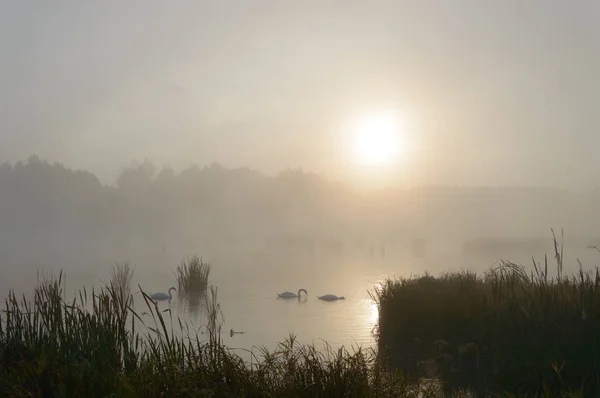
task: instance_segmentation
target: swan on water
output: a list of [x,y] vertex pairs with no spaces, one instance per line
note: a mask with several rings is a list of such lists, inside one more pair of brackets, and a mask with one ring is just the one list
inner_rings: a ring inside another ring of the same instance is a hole
[[285,298],[283,299],[292,298],[296,298],[300,299],[302,291],[307,297],[307,290],[303,288],[302,288],[300,289],[299,289],[297,294],[296,294],[292,292],[277,293],[279,299],[280,298]]
[[175,290],[176,292],[176,287],[170,287],[168,291],[168,294],[163,292],[159,292],[151,294],[150,296],[153,300],[158,301],[163,301],[168,300],[170,304],[171,303],[172,297],[171,290]]
[[328,295],[318,296],[318,299],[326,301],[334,301],[339,300],[343,300],[346,298],[343,296],[338,296],[331,294],[326,294]]

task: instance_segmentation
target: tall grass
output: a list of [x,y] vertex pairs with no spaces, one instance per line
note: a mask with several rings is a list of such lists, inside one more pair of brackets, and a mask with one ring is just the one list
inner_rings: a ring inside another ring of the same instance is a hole
[[37,279],[36,289],[46,286],[54,285],[54,282],[58,279],[60,285],[64,286],[65,280],[64,275],[61,271],[57,277],[54,272],[47,274],[42,270],[38,269],[36,273],[36,281]]
[[117,263],[111,268],[110,275],[109,285],[113,288],[113,290],[119,294],[125,299],[131,295],[131,284],[134,274],[134,270],[130,266],[128,260],[123,263]]
[[[139,345],[139,338],[126,328],[128,303],[112,290],[106,290],[97,295],[83,291],[69,303],[64,299],[61,284],[62,272],[58,279],[39,285],[34,294],[33,302],[24,298],[18,299],[12,291],[5,302],[4,319],[0,324],[0,396],[89,396],[97,393],[101,396],[125,390],[119,381],[123,369],[133,369],[137,360],[135,350]],[[89,298],[94,307],[91,313],[85,310]]]
[[176,277],[178,288],[178,303],[186,303],[193,308],[197,308],[201,303],[202,298],[206,295],[208,287],[208,281],[212,265],[195,256],[193,257],[184,259],[176,270]]
[[205,296],[204,308],[206,312],[207,316],[207,323],[206,327],[209,333],[210,338],[215,339],[216,342],[220,344],[221,342],[220,338],[221,334],[222,326],[224,322],[224,318],[221,309],[220,304],[218,301],[218,288],[211,285],[210,289],[210,293]]
[[531,272],[527,273],[524,267],[504,261],[481,276],[466,271],[434,277],[430,275],[389,280],[371,292],[379,308],[378,342],[380,351],[389,355],[393,365],[413,374],[439,377],[447,383],[448,387],[469,386],[481,394],[492,391],[507,391],[531,394],[562,391],[576,391],[588,397],[600,390],[600,303],[600,271],[584,272],[581,267],[578,275],[563,276],[563,249],[554,237],[556,276],[549,276],[547,257],[542,265],[535,262]]
[[[111,286],[101,288],[99,292],[82,290],[73,300],[66,301],[58,279],[37,288],[33,301],[18,298],[12,291],[6,301],[0,324],[0,396],[90,396],[155,397],[166,396],[189,397],[193,396],[254,397],[384,397],[417,396],[416,388],[408,386],[400,375],[391,372],[371,353],[359,349],[352,352],[327,350],[323,353],[310,346],[298,345],[292,336],[275,351],[259,350],[248,364],[220,342],[217,291],[214,287],[205,302],[214,321],[209,340],[203,340],[180,321],[172,319],[170,310],[163,311],[142,291],[146,312],[152,321],[146,325],[131,306],[131,297],[125,299]],[[177,326],[181,334],[176,333]]]

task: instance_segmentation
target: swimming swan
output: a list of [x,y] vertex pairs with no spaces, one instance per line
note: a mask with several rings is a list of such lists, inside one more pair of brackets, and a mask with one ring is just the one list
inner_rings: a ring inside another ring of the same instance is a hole
[[168,289],[168,296],[167,294],[163,292],[159,292],[151,294],[150,296],[153,300],[158,301],[163,301],[168,300],[170,304],[171,303],[172,297],[171,290],[176,290],[175,286]]
[[318,299],[326,301],[330,301],[343,300],[346,298],[342,296],[338,296],[331,294],[326,294],[328,295],[318,296]]
[[277,293],[278,297],[278,298],[282,298],[286,299],[291,298],[296,298],[300,299],[301,293],[302,292],[304,292],[307,297],[307,290],[302,288],[298,290],[298,294],[297,294],[291,292]]

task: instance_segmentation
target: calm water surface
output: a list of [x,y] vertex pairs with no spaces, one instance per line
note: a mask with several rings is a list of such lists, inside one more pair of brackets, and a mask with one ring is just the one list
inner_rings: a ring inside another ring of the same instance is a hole
[[[298,341],[323,347],[326,342],[334,349],[344,346],[350,350],[352,346],[375,347],[373,330],[377,323],[377,308],[367,292],[387,277],[420,273],[426,270],[436,273],[465,267],[480,270],[487,269],[494,259],[476,259],[448,253],[429,253],[421,258],[389,255],[385,258],[365,256],[316,258],[305,260],[282,259],[270,254],[255,255],[221,256],[213,265],[209,283],[218,287],[218,299],[224,319],[222,337],[228,347],[250,350],[256,347],[265,347],[272,350],[292,333],[296,335]],[[138,283],[148,293],[167,291],[170,286],[176,286],[174,274],[175,266],[169,267],[160,266],[156,263],[178,264],[176,260],[139,259],[132,264],[156,264],[143,266],[137,265],[133,282],[133,290],[138,291]],[[97,266],[88,271],[73,270],[67,271],[66,284],[67,297],[73,297],[73,292],[83,288],[100,287],[108,278],[110,266]],[[5,296],[12,287],[18,294],[31,291],[36,283],[36,268],[9,268],[0,279],[0,295]],[[171,309],[174,316],[178,316],[194,330],[207,323],[204,314],[177,313],[177,298],[171,303],[159,303],[161,309]],[[277,298],[277,294],[286,291],[297,292],[301,287],[308,290],[308,300],[283,300]],[[330,302],[321,301],[316,297],[325,294],[344,296],[345,300]],[[136,309],[144,310],[138,294]],[[230,336],[230,329],[244,333]],[[145,317],[145,321],[153,327],[152,318]],[[48,274],[52,269],[42,269]]]
[[[228,347],[249,350],[258,347],[265,347],[271,350],[293,333],[300,343],[313,343],[318,347],[323,347],[326,342],[334,349],[345,345],[349,350],[353,346],[372,347],[375,343],[373,332],[378,317],[377,308],[367,292],[391,273],[391,261],[353,261],[338,259],[294,263],[288,260],[285,265],[265,255],[242,263],[240,259],[223,260],[217,265],[214,261],[209,283],[219,288],[217,296],[223,316],[222,339]],[[175,267],[166,268],[137,266],[132,284],[132,291],[138,291],[138,283],[148,293],[167,291],[170,286],[177,286],[174,274]],[[90,291],[92,287],[98,289],[108,278],[110,267],[97,267],[92,271],[83,272],[74,270],[66,271],[65,289],[67,298],[72,298],[75,292],[85,287]],[[17,294],[30,293],[37,283],[36,268],[13,269],[0,283],[0,292],[4,298],[12,287]],[[179,312],[176,294],[170,306],[167,302],[158,303],[161,310],[171,309],[173,316],[178,316],[190,325],[190,330],[205,330],[201,326],[207,324],[204,310],[194,315],[189,311]],[[297,292],[301,287],[308,291],[307,299],[278,299],[276,294],[286,291]],[[345,300],[330,302],[321,301],[316,297],[325,294],[344,296]],[[143,312],[145,305],[138,294],[135,305],[136,311]],[[40,268],[48,275],[58,273],[58,269]],[[147,326],[154,326],[150,316],[143,316]],[[230,336],[230,329],[244,333]]]
[[[248,349],[263,346],[271,350],[293,333],[301,343],[313,343],[321,348],[326,342],[333,348],[357,346],[370,347],[375,343],[373,332],[378,317],[377,308],[369,296],[368,291],[385,277],[386,264],[378,263],[363,267],[348,263],[344,266],[333,262],[320,262],[312,265],[296,266],[284,270],[268,266],[266,261],[252,267],[234,270],[227,267],[213,269],[210,282],[218,288],[218,299],[224,319],[222,338],[229,347]],[[308,291],[308,299],[278,299],[276,294],[286,291],[297,292],[302,287]],[[179,316],[196,326],[207,323],[203,313],[195,317],[188,312]],[[335,302],[320,301],[317,297],[325,294],[334,294],[346,298]],[[166,272],[156,277],[166,282],[173,275]],[[230,336],[230,329],[244,333]],[[175,311],[178,307],[175,299],[170,307]],[[157,285],[155,290],[166,291],[169,285],[161,288]],[[161,303],[161,308],[169,308],[168,303]]]

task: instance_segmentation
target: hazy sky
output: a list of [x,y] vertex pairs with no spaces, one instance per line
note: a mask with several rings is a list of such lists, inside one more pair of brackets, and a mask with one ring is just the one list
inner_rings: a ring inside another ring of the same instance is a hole
[[0,0],[0,161],[17,161],[35,153],[43,158],[94,171],[105,181],[113,180],[120,166],[134,159],[149,158],[158,165],[168,164],[180,168],[195,162],[202,165],[217,161],[227,166],[244,165],[270,173],[294,166],[351,180],[355,172],[341,154],[342,124],[372,110],[399,106],[413,122],[408,137],[415,150],[396,172],[398,184],[528,184],[579,186],[600,183],[600,77],[600,3],[596,1],[384,1],[167,1],[161,0],[28,2],[19,0]]

